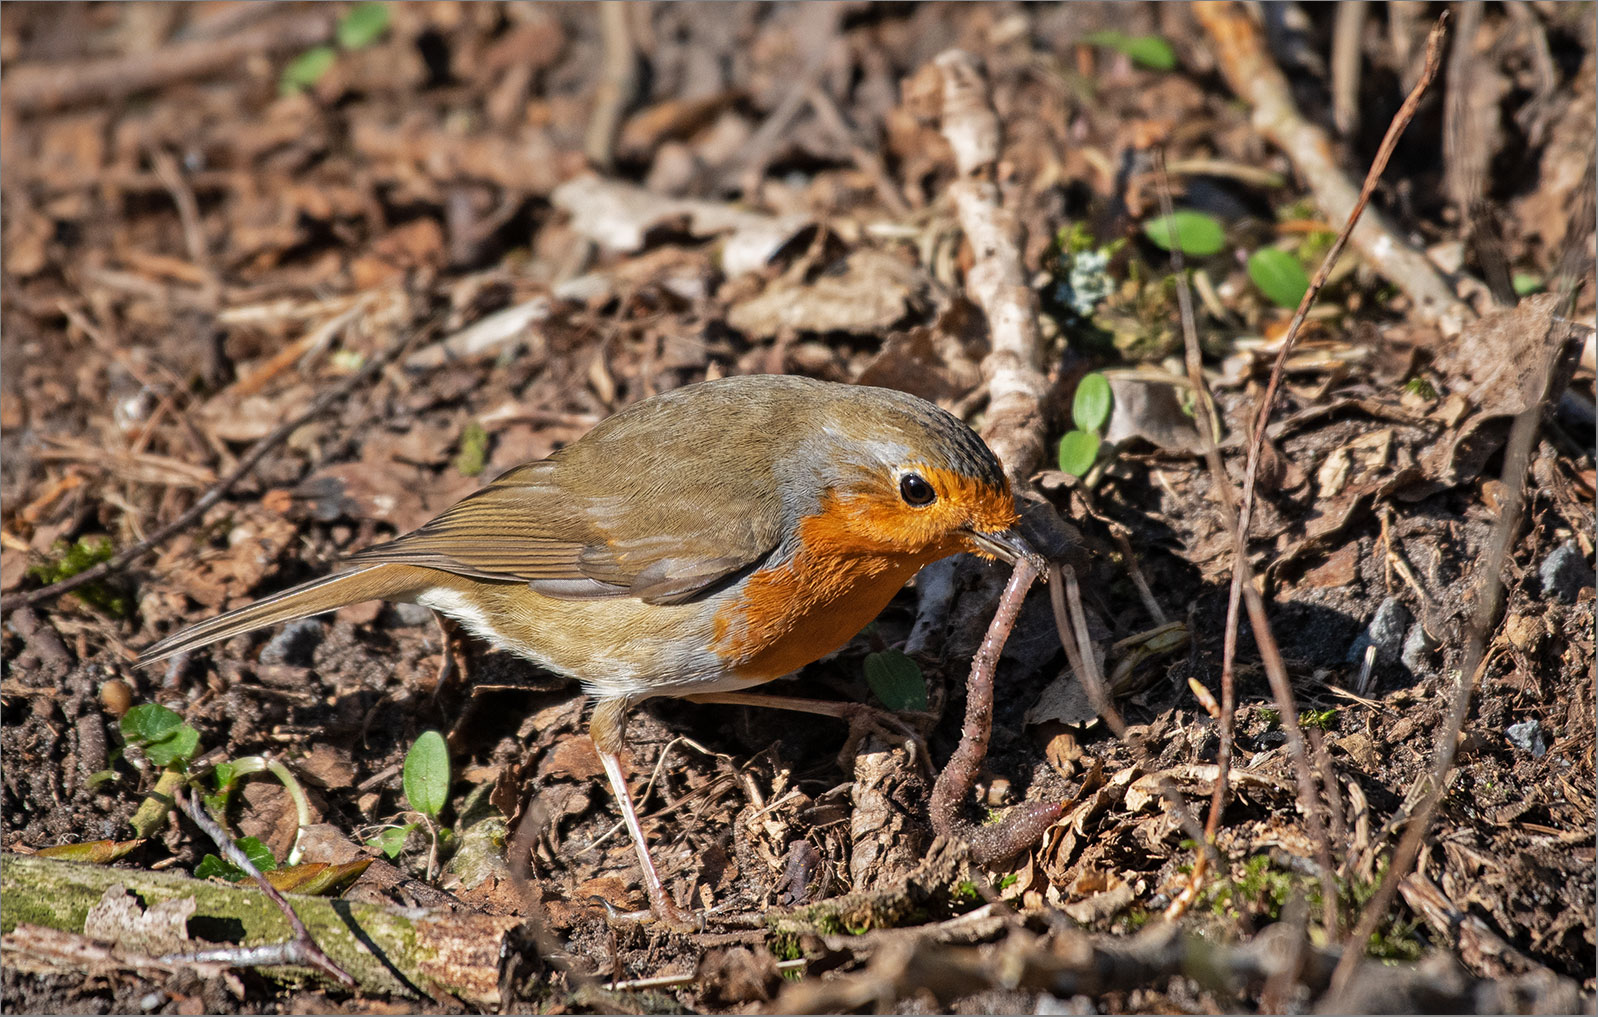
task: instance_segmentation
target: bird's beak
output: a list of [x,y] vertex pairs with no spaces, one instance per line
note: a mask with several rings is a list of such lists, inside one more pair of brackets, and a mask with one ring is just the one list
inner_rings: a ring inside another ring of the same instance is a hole
[[1043,572],[1046,567],[1041,555],[1022,537],[1017,526],[1002,531],[994,532],[968,531],[971,541],[979,551],[1001,559],[1013,565],[1023,558],[1028,559],[1039,573]]

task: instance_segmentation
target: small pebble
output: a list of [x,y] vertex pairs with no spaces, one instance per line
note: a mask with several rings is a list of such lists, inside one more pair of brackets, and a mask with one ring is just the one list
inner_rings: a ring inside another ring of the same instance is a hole
[[996,777],[987,788],[986,797],[986,804],[990,807],[1001,807],[1009,804],[1011,797],[1011,785],[1009,779]]
[[102,684],[99,691],[102,706],[107,713],[119,719],[126,714],[132,705],[133,697],[132,690],[126,682],[120,679],[111,679]]
[[1435,651],[1437,644],[1426,631],[1422,623],[1416,622],[1411,627],[1402,647],[1401,662],[1414,674],[1419,675],[1428,665],[1431,654]]
[[302,667],[310,667],[315,648],[322,640],[324,632],[322,624],[314,618],[303,618],[290,623],[267,643],[260,655],[260,662],[270,665],[285,664]]
[[1540,758],[1547,753],[1547,746],[1544,740],[1539,721],[1535,718],[1509,725],[1505,732],[1507,738],[1516,747],[1531,754],[1535,758]]
[[1574,541],[1566,541],[1548,555],[1539,569],[1543,597],[1569,604],[1576,602],[1582,589],[1594,585],[1596,575]]
[[1366,647],[1376,646],[1378,663],[1389,664],[1399,661],[1406,631],[1411,619],[1410,613],[1403,603],[1395,597],[1387,597],[1380,604],[1366,630],[1355,640],[1347,654],[1347,662],[1357,664],[1363,663]]

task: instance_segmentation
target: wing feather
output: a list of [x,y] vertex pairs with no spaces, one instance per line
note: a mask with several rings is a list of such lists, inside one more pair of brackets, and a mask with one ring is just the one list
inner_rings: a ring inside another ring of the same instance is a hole
[[[674,483],[653,482],[646,490],[625,475],[597,483],[590,464],[569,462],[558,456],[516,468],[409,534],[350,556],[347,563],[358,566],[391,563],[425,567],[491,580],[526,582],[543,594],[562,599],[633,597],[660,604],[687,600],[737,574],[752,570],[774,550],[781,538],[776,496],[757,488],[742,492],[708,482],[703,476],[680,475]],[[562,483],[566,475],[579,478],[579,483]]]

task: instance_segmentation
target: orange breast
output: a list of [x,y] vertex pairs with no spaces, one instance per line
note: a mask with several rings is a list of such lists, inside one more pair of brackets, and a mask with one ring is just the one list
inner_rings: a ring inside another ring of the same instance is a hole
[[742,597],[722,608],[715,617],[712,648],[738,677],[758,682],[784,676],[840,647],[881,612],[894,595],[923,566],[962,548],[939,544],[912,552],[862,552],[841,539],[835,520],[824,513],[801,522],[802,552],[782,565],[753,574],[746,583]]

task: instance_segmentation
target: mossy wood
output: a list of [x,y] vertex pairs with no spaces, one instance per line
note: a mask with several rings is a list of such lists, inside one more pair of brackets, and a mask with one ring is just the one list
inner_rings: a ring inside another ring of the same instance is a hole
[[[395,907],[389,908],[361,902],[288,894],[287,898],[321,949],[356,978],[360,991],[418,997],[452,995],[477,1006],[498,1006],[501,947],[522,921],[512,917]],[[169,873],[65,862],[31,856],[0,854],[0,932],[11,933],[20,922],[81,934],[88,911],[112,885],[121,883],[148,907],[164,900],[193,896],[197,905],[189,926],[196,950],[222,945],[256,946],[287,941],[293,936],[283,913],[252,884],[230,885]],[[270,974],[292,980],[310,980],[322,977],[307,967],[264,968]]]

